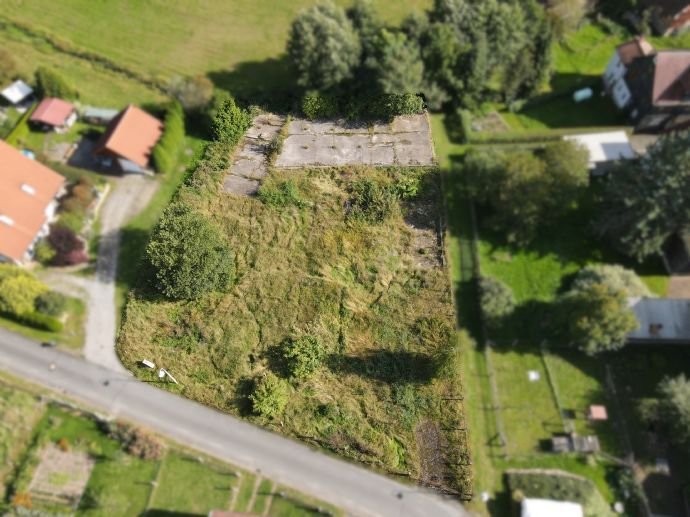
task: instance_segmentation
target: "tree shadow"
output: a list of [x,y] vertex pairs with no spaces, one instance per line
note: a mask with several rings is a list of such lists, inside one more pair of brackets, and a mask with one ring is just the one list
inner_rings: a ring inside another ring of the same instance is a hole
[[277,58],[272,58],[261,61],[252,61],[240,63],[230,70],[222,70],[212,71],[207,74],[216,87],[228,91],[239,101],[245,104],[255,104],[260,105],[272,111],[281,112],[290,111],[299,99],[299,90],[293,70],[285,54]]
[[424,384],[430,382],[436,374],[437,366],[429,355],[405,351],[373,350],[359,356],[346,356],[335,354],[330,355],[326,361],[326,365],[334,372],[358,375],[390,384]]

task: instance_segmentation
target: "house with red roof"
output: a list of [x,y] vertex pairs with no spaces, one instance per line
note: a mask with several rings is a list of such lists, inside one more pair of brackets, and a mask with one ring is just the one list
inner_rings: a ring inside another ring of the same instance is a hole
[[64,177],[36,161],[26,156],[0,139],[0,262],[9,262],[19,264],[30,260],[37,241],[48,233],[50,223],[54,220],[57,207],[57,199],[64,191],[66,181]]
[[690,24],[690,1],[686,0],[642,0],[639,5],[643,10],[649,12],[651,24],[656,32],[663,35],[675,34],[687,29]]
[[152,152],[163,132],[163,123],[151,115],[134,105],[130,105],[118,114],[109,124],[106,131],[96,145],[94,153],[104,167],[119,172],[142,172],[148,168]]
[[75,106],[70,103],[60,99],[54,98],[44,98],[33,112],[29,120],[30,122],[47,130],[53,130],[59,132],[63,132],[69,129],[73,125],[77,118],[77,112]]
[[619,108],[627,111],[634,123],[638,132],[665,132],[690,127],[690,49],[668,50],[658,51],[643,38],[637,38],[619,46],[610,61],[604,74],[603,79],[606,90]]

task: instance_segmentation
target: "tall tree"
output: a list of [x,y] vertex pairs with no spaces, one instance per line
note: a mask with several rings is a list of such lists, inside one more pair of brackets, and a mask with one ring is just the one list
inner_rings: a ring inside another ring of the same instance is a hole
[[302,86],[322,90],[331,89],[343,81],[352,78],[355,70],[360,62],[361,47],[358,35],[343,9],[337,6],[329,0],[302,11],[292,23],[287,49],[290,60],[297,71],[298,83]]
[[409,39],[404,32],[395,32],[383,29],[378,36],[374,53],[367,61],[368,67],[374,72],[378,86],[383,93],[390,94],[404,94],[408,93],[415,94],[421,92],[423,76],[423,65],[418,44],[414,41]]
[[672,439],[675,443],[687,446],[690,442],[690,381],[683,373],[676,377],[666,377],[659,385],[658,389],[660,397],[658,405],[658,416],[668,429]]
[[610,173],[604,190],[601,211],[596,227],[600,234],[610,239],[623,252],[640,260],[660,252],[665,241],[676,232],[682,231],[690,226],[690,133],[684,132],[664,136],[657,141],[639,161],[623,161]]

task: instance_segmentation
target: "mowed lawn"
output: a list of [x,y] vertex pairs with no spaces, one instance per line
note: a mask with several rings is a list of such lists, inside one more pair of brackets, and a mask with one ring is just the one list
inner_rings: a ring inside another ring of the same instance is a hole
[[[115,0],[103,2],[88,0],[30,0],[22,2],[10,2],[3,5],[2,17],[42,30],[74,45],[94,51],[141,73],[164,79],[177,75],[212,74],[212,78],[223,86],[237,87],[248,82],[274,85],[290,71],[286,64],[272,61],[284,53],[291,21],[301,9],[314,4],[315,0],[153,0]],[[382,18],[396,23],[414,10],[422,10],[431,5],[431,0],[409,0],[405,2],[390,2],[375,0],[374,5],[379,8]],[[17,53],[24,60],[39,64],[50,61],[49,55],[39,55],[39,62],[29,58],[22,52]],[[15,38],[2,31],[0,41],[5,46]],[[352,2],[340,0],[340,4],[347,6]],[[240,73],[229,76],[234,70]]]

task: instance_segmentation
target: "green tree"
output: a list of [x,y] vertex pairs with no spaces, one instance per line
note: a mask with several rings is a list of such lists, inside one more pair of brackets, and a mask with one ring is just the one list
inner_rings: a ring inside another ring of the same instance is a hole
[[585,148],[572,141],[561,140],[557,142],[548,144],[545,148],[541,157],[545,164],[546,174],[551,185],[549,198],[554,209],[570,206],[579,196],[582,191],[588,186],[590,177],[589,166],[589,153]]
[[239,107],[232,96],[228,95],[223,97],[218,106],[214,108],[212,122],[212,131],[214,139],[234,145],[237,144],[251,124],[251,115],[245,110]]
[[571,290],[560,298],[559,303],[558,332],[562,334],[561,338],[568,341],[589,355],[593,355],[601,352],[617,350],[625,345],[627,335],[639,326],[632,310],[628,305],[627,298],[623,292],[614,290],[602,284],[592,284],[580,289]]
[[287,367],[291,377],[295,379],[302,380],[306,379],[312,375],[321,365],[326,353],[326,351],[319,339],[315,336],[311,335],[300,335],[302,336],[292,337],[285,342],[283,350],[283,357],[286,362]]
[[510,287],[498,279],[493,277],[483,276],[479,280],[479,286],[480,304],[482,312],[488,324],[493,325],[499,323],[501,319],[506,317],[513,313],[516,304],[513,292]]
[[204,216],[182,203],[174,203],[167,208],[155,229],[146,251],[147,259],[155,272],[155,288],[165,296],[172,299],[195,299],[208,292],[225,290],[232,284],[234,273],[234,262],[230,248],[218,227]]
[[646,257],[660,253],[663,245],[670,236],[690,226],[690,132],[662,136],[640,160],[622,162],[609,174],[602,198],[600,214],[595,226],[600,235],[605,236],[623,252],[641,261]]
[[297,72],[298,82],[301,86],[322,90],[328,90],[344,81],[352,78],[355,70],[360,62],[361,47],[358,35],[343,9],[330,2],[326,1],[302,11],[293,21],[287,46],[288,56]]
[[49,97],[53,97],[71,100],[78,98],[78,93],[75,88],[71,85],[57,72],[51,68],[41,66],[36,69],[35,76],[37,94],[42,98]]
[[378,35],[374,54],[367,61],[368,67],[374,72],[379,89],[385,94],[416,94],[421,91],[423,78],[423,65],[418,44],[414,40],[410,40],[403,32],[394,32],[384,29]]
[[660,419],[666,426],[673,441],[677,444],[687,446],[690,442],[690,381],[686,378],[685,374],[681,374],[676,377],[667,377],[662,380],[658,387],[660,398],[658,402],[657,414]]
[[267,372],[256,384],[253,392],[249,397],[253,405],[254,412],[265,417],[272,417],[277,416],[283,412],[289,400],[289,387],[285,381],[279,378],[271,372]]
[[556,36],[561,39],[570,32],[574,31],[579,27],[587,13],[588,7],[588,0],[548,0],[547,5],[547,11],[551,19]]
[[584,290],[595,284],[605,285],[612,290],[616,291],[623,292],[626,297],[650,297],[651,293],[647,287],[637,275],[634,271],[625,268],[619,265],[599,264],[587,266],[578,272],[573,283],[572,289],[579,290]]

